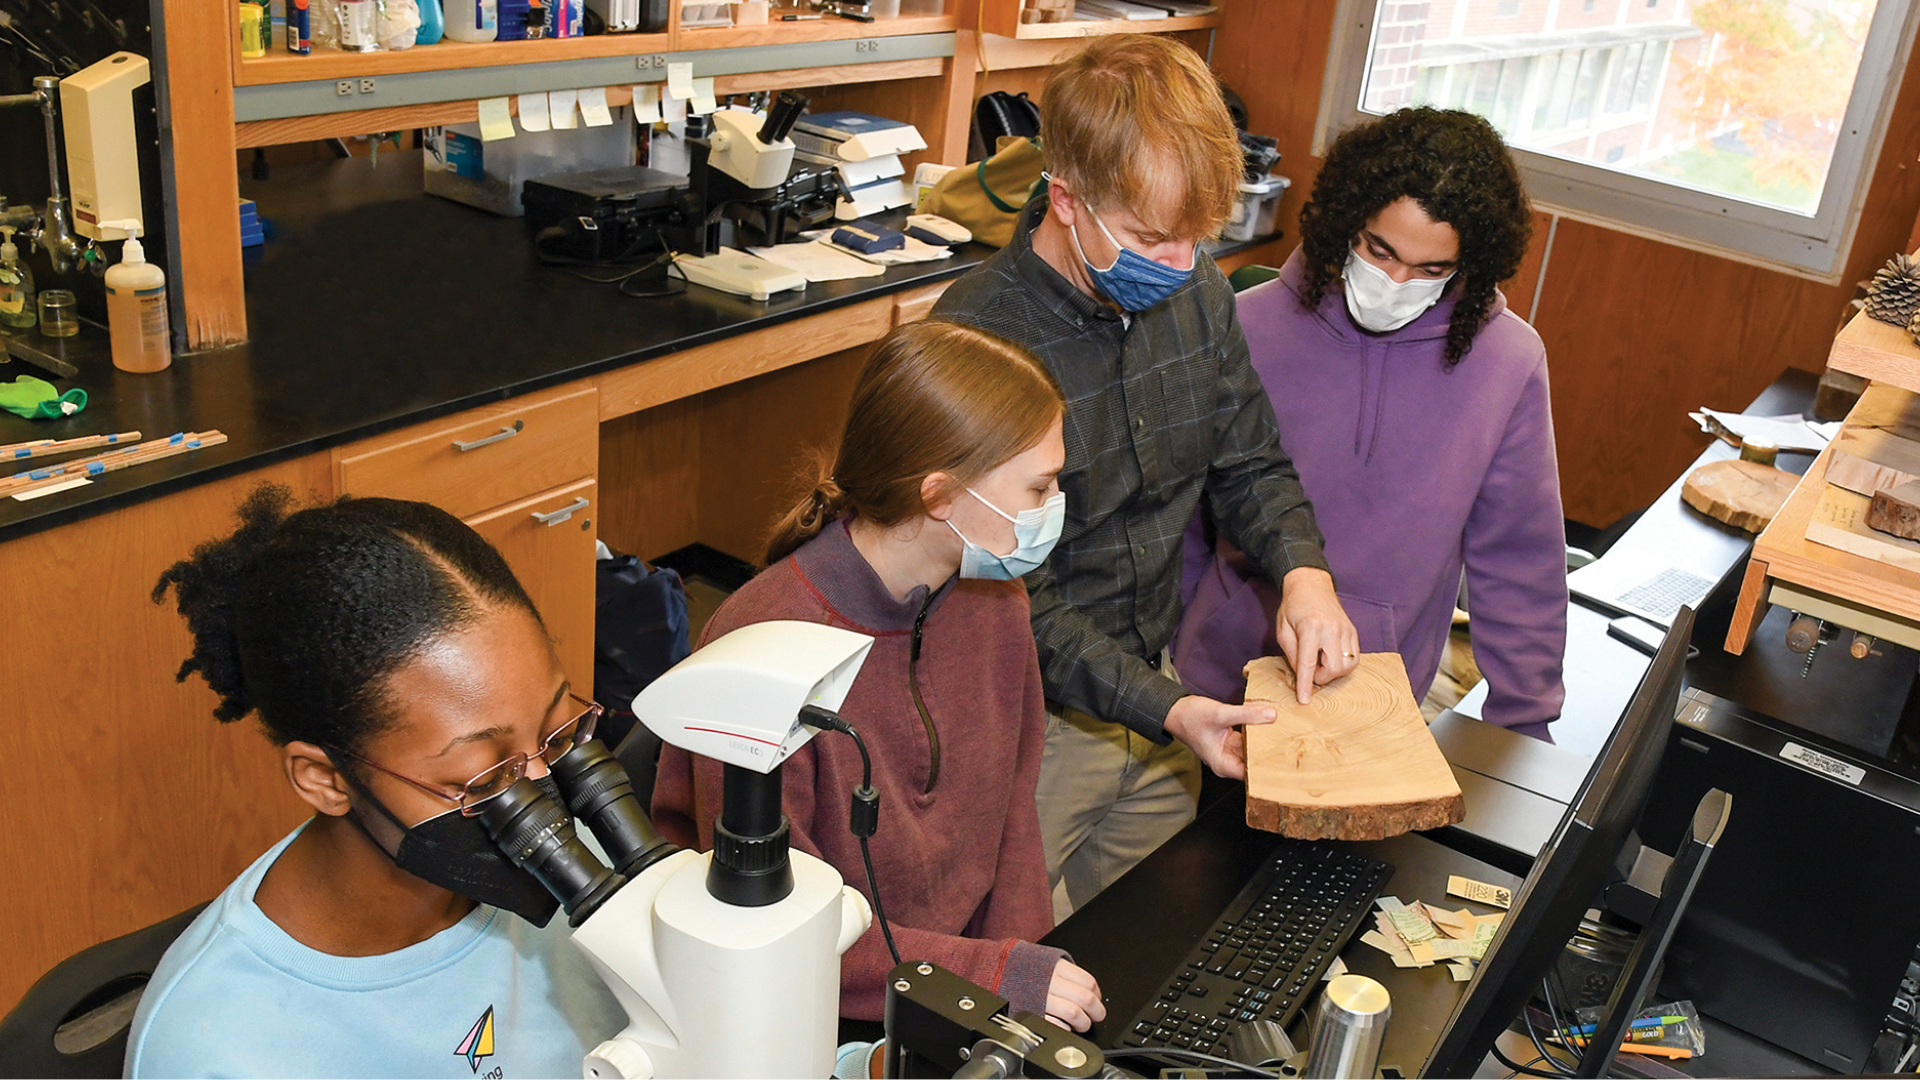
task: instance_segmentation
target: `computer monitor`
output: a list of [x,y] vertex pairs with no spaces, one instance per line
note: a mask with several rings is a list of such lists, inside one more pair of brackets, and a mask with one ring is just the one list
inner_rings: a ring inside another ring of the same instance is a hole
[[1621,719],[1583,783],[1578,796],[1539,855],[1423,1069],[1423,1076],[1471,1076],[1556,962],[1586,911],[1596,904],[1641,813],[1660,764],[1676,712],[1694,613],[1682,606]]

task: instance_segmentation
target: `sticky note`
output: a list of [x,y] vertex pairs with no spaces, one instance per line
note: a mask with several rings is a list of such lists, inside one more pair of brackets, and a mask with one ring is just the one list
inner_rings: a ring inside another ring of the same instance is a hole
[[692,98],[694,94],[693,63],[689,62],[668,63],[668,73],[667,88],[669,96],[684,101]]
[[692,111],[697,115],[708,115],[717,109],[714,85],[714,78],[709,77],[693,80]]
[[1423,946],[1430,948],[1435,956],[1441,959],[1460,959],[1475,955],[1475,943],[1467,940],[1449,939],[1438,939]]
[[1395,897],[1380,897],[1376,902],[1389,918],[1396,932],[1410,944],[1432,940],[1438,936],[1433,926],[1422,916],[1407,908]]
[[515,133],[510,107],[509,98],[503,96],[494,98],[481,99],[478,103],[482,142],[513,138]]
[[633,106],[637,122],[643,125],[650,124],[661,119],[660,104],[660,87],[655,84],[637,84],[632,86]]
[[1484,957],[1485,950],[1491,943],[1498,929],[1497,924],[1482,921],[1476,928],[1475,937],[1470,941],[1471,949],[1469,955],[1474,959],[1480,959]]
[[557,130],[573,129],[579,126],[576,111],[578,91],[572,90],[556,90],[549,93],[550,113],[552,127]]
[[687,117],[687,100],[674,97],[669,93],[661,98],[661,118],[668,123],[685,121]]
[[1462,982],[1469,981],[1473,974],[1473,968],[1470,964],[1457,962],[1448,964],[1448,969],[1454,982]]
[[579,92],[579,104],[582,117],[588,127],[610,126],[613,122],[606,96],[605,87],[582,88]]
[[1434,963],[1439,957],[1432,941],[1409,944],[1408,954],[1415,961],[1424,965]]
[[544,92],[522,94],[518,96],[518,110],[522,129],[528,132],[544,132],[550,129],[548,95]]
[[1344,974],[1349,970],[1341,957],[1335,956],[1320,980],[1325,982]]

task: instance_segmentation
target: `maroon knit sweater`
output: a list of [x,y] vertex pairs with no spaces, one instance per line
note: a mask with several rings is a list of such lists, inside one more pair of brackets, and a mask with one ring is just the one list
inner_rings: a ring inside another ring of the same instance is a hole
[[[1031,943],[1052,929],[1051,903],[1034,799],[1044,734],[1044,703],[1026,594],[1019,582],[951,581],[934,594],[919,586],[904,602],[893,597],[839,523],[753,579],[724,603],[703,632],[702,644],[744,625],[782,618],[823,623],[870,635],[877,639],[840,712],[867,742],[881,799],[878,831],[870,842],[883,902],[903,959],[932,961],[1008,998],[1015,1009],[1043,1013],[1053,967],[1065,953]],[[869,891],[857,841],[847,828],[850,794],[862,781],[861,759],[850,738],[827,731],[796,752],[784,765],[784,802],[794,847],[821,857],[864,895]],[[710,850],[713,822],[721,808],[721,766],[667,745],[662,752],[653,803],[654,822],[668,840]],[[842,957],[842,1016],[882,1020],[890,958],[877,923]],[[938,773],[928,791],[933,746],[909,684],[910,653],[916,620],[925,609],[916,671],[919,695],[938,740]]]

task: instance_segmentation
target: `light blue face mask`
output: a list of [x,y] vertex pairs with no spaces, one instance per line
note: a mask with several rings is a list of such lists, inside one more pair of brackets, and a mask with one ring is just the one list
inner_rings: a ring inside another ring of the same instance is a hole
[[1197,243],[1190,254],[1187,269],[1176,269],[1147,258],[1119,243],[1090,207],[1086,207],[1089,215],[1119,253],[1112,265],[1104,270],[1096,268],[1087,260],[1074,226],[1069,227],[1076,248],[1098,288],[1117,305],[1129,312],[1145,311],[1165,300],[1186,283],[1192,275],[1197,257]]
[[949,520],[948,525],[964,541],[959,575],[963,579],[994,580],[1014,580],[1037,568],[1046,558],[1063,532],[1065,504],[1065,492],[1057,492],[1039,507],[1009,515],[971,489],[965,489],[988,508],[1014,524],[1016,548],[1008,555],[999,555],[971,541]]

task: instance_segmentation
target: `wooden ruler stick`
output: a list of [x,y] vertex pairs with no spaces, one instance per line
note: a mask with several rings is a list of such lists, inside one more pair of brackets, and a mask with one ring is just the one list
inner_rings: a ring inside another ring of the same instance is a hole
[[89,436],[63,440],[45,440],[0,446],[0,460],[16,460],[42,457],[105,446],[139,442],[143,435],[138,431]]

